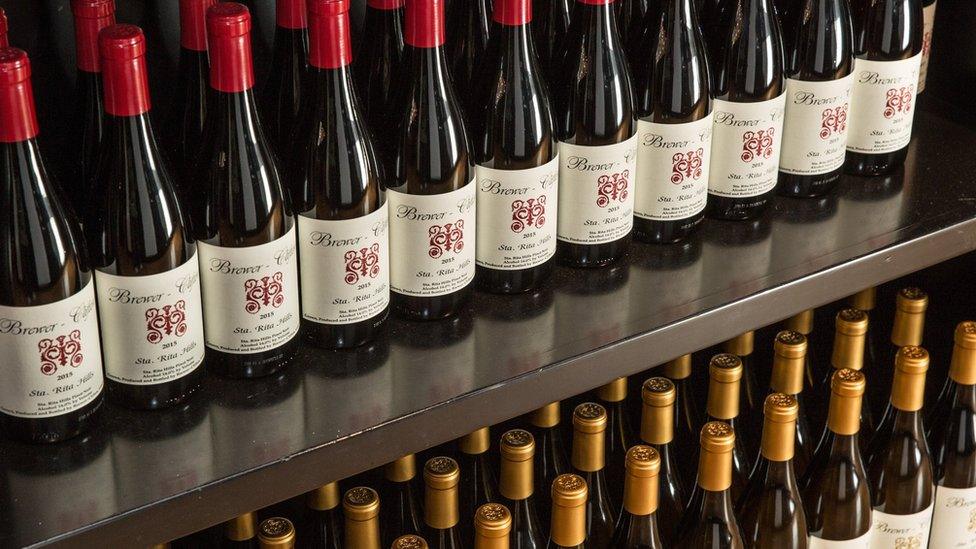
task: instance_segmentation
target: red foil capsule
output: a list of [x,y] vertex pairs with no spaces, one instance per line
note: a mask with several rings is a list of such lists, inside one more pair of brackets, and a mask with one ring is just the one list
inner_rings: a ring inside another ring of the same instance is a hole
[[308,24],[307,17],[307,13],[306,0],[277,0],[276,7],[276,26],[288,29],[299,29],[306,28]]
[[372,8],[382,10],[390,10],[399,8],[404,6],[404,0],[367,0],[367,5]]
[[33,138],[38,134],[38,128],[35,106],[30,78],[31,74],[30,61],[25,51],[15,48],[0,48],[0,142],[9,143],[18,142]]
[[521,26],[529,23],[532,19],[532,0],[494,0],[493,20],[501,25],[510,26]]
[[101,72],[98,37],[101,30],[115,23],[115,0],[71,0],[71,8],[74,20],[77,68],[82,71],[94,73]]
[[407,0],[405,18],[405,43],[411,46],[419,48],[431,48],[438,47],[444,44],[445,40],[444,11],[444,0]]
[[146,41],[142,30],[135,25],[117,24],[104,28],[99,35],[99,41],[103,78],[105,109],[109,114],[116,116],[135,116],[150,111],[150,100],[146,62]]
[[237,93],[253,88],[254,80],[250,35],[251,25],[251,15],[244,5],[232,2],[219,2],[207,10],[207,25],[210,54],[210,86],[219,91],[230,93]]
[[8,22],[5,11],[0,6],[0,48],[5,48],[9,46],[8,31]]
[[615,0],[577,0],[579,3],[591,5],[601,5],[612,4]]
[[309,61],[312,66],[324,69],[334,69],[349,65],[352,60],[349,20],[349,0],[310,0],[309,7],[310,24],[309,29],[310,48],[309,55]]
[[215,4],[217,0],[180,0],[179,7],[181,36],[180,41],[181,47],[187,50],[198,51],[207,51],[206,11]]

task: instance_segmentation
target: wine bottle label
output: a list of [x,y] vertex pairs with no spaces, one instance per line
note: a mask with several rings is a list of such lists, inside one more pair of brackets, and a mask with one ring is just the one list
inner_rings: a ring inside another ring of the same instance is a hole
[[24,418],[47,418],[73,412],[92,402],[101,392],[103,385],[102,360],[95,303],[94,283],[90,281],[81,291],[65,299],[50,304],[22,307],[0,306],[0,347],[3,351],[4,379],[0,386],[0,410],[7,415]]
[[959,549],[969,549],[976,548],[976,487],[968,488],[951,488],[940,486],[936,490],[934,515],[932,521],[932,532],[929,544],[932,548]]
[[391,260],[391,290],[401,294],[414,297],[431,297],[449,294],[461,290],[471,283],[475,275],[476,225],[475,208],[477,188],[474,179],[462,188],[446,193],[434,195],[417,195],[388,191],[390,226],[390,249],[396,251]]
[[921,58],[921,53],[909,59],[896,61],[875,61],[855,59],[854,84],[851,102],[854,107],[849,122],[847,150],[867,154],[881,154],[900,150],[910,143],[915,107],[915,96]]
[[711,156],[712,114],[695,122],[676,124],[662,124],[639,120],[638,125],[639,144],[638,153],[638,169],[635,190],[634,214],[638,217],[658,221],[680,220],[689,218],[701,212],[706,207],[708,176]]
[[852,74],[840,79],[829,81],[807,81],[791,79],[786,80],[786,106],[780,172],[797,175],[816,175],[829,173],[842,167],[845,159],[848,118],[853,81]]
[[782,93],[779,97],[766,101],[745,103],[714,100],[713,149],[707,192],[718,196],[734,198],[750,197],[765,194],[774,188],[778,179],[778,167],[782,141],[786,94]]
[[477,209],[477,264],[483,267],[501,270],[514,270],[531,268],[543,264],[554,256],[556,248],[556,212],[558,204],[557,185],[559,173],[559,156],[543,166],[522,170],[500,170],[477,165],[478,186]]
[[336,325],[355,323],[368,320],[382,313],[388,306],[390,297],[389,214],[388,206],[385,202],[381,207],[369,214],[357,218],[341,220],[323,220],[300,216],[298,220],[302,295],[302,313],[304,318],[313,322]]
[[185,376],[201,365],[205,355],[204,333],[198,260],[196,254],[180,266],[164,273],[144,276],[119,276],[95,270],[96,290],[106,375],[111,380],[128,385],[147,385],[165,383]]
[[923,8],[923,27],[922,58],[920,64],[918,86],[918,93],[920,94],[924,91],[926,83],[928,67],[930,56],[937,2],[933,2],[932,4]]
[[868,530],[866,533],[856,538],[847,540],[828,540],[814,536],[808,537],[808,549],[869,549],[871,545],[872,530]]
[[559,172],[559,204],[557,220],[558,239],[575,244],[593,245],[616,241],[630,233],[633,225],[634,195],[633,181],[636,176],[638,137],[637,132],[630,138],[617,144],[597,146],[582,146],[559,142],[560,167]]
[[206,346],[217,351],[233,354],[259,353],[275,349],[291,340],[298,332],[300,326],[298,272],[294,224],[285,235],[269,243],[246,247],[222,247],[199,242],[198,246],[202,289]]
[[933,509],[933,505],[920,512],[907,515],[897,515],[880,512],[875,509],[872,513],[872,525],[871,549],[896,549],[904,547],[909,548],[925,549],[928,545]]

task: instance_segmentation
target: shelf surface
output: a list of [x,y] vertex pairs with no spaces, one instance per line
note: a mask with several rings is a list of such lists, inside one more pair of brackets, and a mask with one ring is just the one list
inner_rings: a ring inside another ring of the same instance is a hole
[[5,442],[0,447],[0,546],[46,545],[144,546],[178,537],[447,440],[665,361],[810,308],[976,249],[976,133],[937,115],[922,112],[905,169],[888,178],[846,178],[835,196],[814,200],[779,199],[768,217],[755,223],[706,222],[700,235],[685,244],[665,247],[634,244],[628,258],[611,268],[592,270],[557,269],[549,285],[536,294],[510,297],[474,294],[464,315],[434,324],[392,320],[383,341],[346,354],[305,348],[297,361],[280,376],[247,382],[211,379],[184,409],[138,414],[106,405],[102,428],[90,436],[53,447],[27,447]]

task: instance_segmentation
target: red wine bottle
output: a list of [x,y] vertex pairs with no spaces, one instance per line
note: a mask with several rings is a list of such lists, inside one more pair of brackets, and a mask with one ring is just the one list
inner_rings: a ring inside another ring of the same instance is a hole
[[937,0],[922,0],[923,10],[922,58],[920,65],[918,87],[918,93],[921,94],[925,88],[930,57],[937,3]]
[[200,280],[196,248],[183,217],[170,170],[159,151],[150,117],[150,101],[146,64],[146,40],[141,28],[130,25],[114,25],[102,30],[99,37],[107,126],[106,135],[99,154],[94,180],[98,186],[91,195],[84,223],[95,279],[108,396],[126,407],[154,409],[179,403],[199,386],[203,375],[202,363],[205,356]]
[[474,110],[483,107],[475,102],[475,78],[482,63],[485,59],[491,29],[492,9],[490,0],[466,0],[451,3],[447,21],[447,37],[449,65],[457,96],[461,102],[467,116],[472,115]]
[[254,80],[250,45],[251,15],[244,5],[223,1],[208,9],[206,18],[211,65],[210,78],[213,100],[193,172],[197,178],[191,210],[192,224],[200,255],[208,366],[213,372],[232,377],[259,377],[276,371],[294,356],[300,323],[297,256],[293,215],[284,197],[276,161],[264,136],[253,91]]
[[538,286],[549,276],[556,249],[556,211],[558,202],[557,187],[559,167],[549,98],[534,47],[530,27],[532,16],[532,0],[496,0],[493,16],[493,30],[484,67],[472,92],[478,98],[468,113],[474,135],[478,177],[477,277],[479,285],[489,292],[502,293],[523,292]]
[[106,132],[106,121],[104,109],[100,57],[98,47],[98,35],[101,30],[115,23],[115,0],[72,0],[71,7],[74,18],[77,73],[75,95],[77,103],[76,110],[77,131],[80,139],[77,145],[78,157],[75,166],[80,172],[80,181],[66,189],[73,203],[84,204],[90,192],[98,151]]
[[805,197],[820,196],[833,190],[840,179],[846,151],[847,128],[853,79],[853,32],[850,20],[850,6],[848,0],[804,0],[801,11],[809,16],[796,19],[796,23],[790,32],[793,46],[786,51],[786,109],[778,191],[785,196]]
[[652,34],[653,40],[645,41],[646,55],[635,54],[636,102],[640,119],[638,123],[638,175],[635,185],[634,233],[638,239],[655,243],[669,243],[687,237],[701,225],[707,200],[712,128],[712,101],[709,88],[705,46],[693,0],[667,0],[663,5],[663,17]]
[[474,164],[459,104],[452,85],[444,43],[444,0],[407,0],[405,42],[409,59],[409,90],[402,108],[395,186],[390,188],[390,250],[398,250],[391,264],[392,307],[403,317],[420,320],[443,318],[456,313],[468,295],[475,273],[475,208],[476,192]]
[[890,173],[904,163],[911,138],[919,73],[922,56],[923,30],[923,14],[921,0],[881,0],[869,3],[855,2],[853,12],[856,65],[851,103],[853,107],[849,123],[845,172],[855,175],[881,175]]
[[[178,120],[175,125],[174,156],[178,169],[182,170],[180,181],[186,182],[192,179],[193,175],[190,171],[196,154],[203,144],[201,141],[209,104],[208,98],[210,93],[208,82],[210,68],[207,47],[206,12],[209,7],[215,4],[217,0],[180,0],[180,52],[175,115]],[[188,189],[182,189],[185,196]]]
[[310,28],[310,94],[305,100],[290,150],[294,151],[291,173],[291,196],[298,215],[302,289],[302,325],[307,340],[322,347],[341,348],[360,345],[371,339],[388,316],[390,267],[388,232],[389,221],[381,170],[370,133],[362,116],[351,69],[349,0],[311,0],[309,4]]
[[557,228],[558,240],[557,253],[561,261],[574,266],[589,267],[606,265],[622,256],[628,247],[633,223],[634,191],[632,181],[636,174],[637,152],[636,111],[633,107],[629,69],[613,12],[612,0],[578,0],[560,58],[555,64],[553,79],[554,108],[557,119],[560,158],[559,207]]
[[547,78],[547,82],[552,82],[554,65],[561,51],[562,45],[570,25],[573,8],[573,0],[534,0],[534,19],[532,23],[532,28],[541,66]]
[[696,0],[701,16],[701,28],[708,52],[709,74],[711,88],[714,94],[719,88],[720,66],[724,61],[724,53],[731,29],[733,15],[739,0]]
[[57,189],[47,172],[36,141],[38,128],[27,54],[20,49],[0,48],[0,213],[5,221],[0,227],[0,345],[4,349],[5,381],[0,386],[0,425],[7,436],[31,442],[56,442],[75,436],[89,427],[102,403],[103,373],[92,276],[84,251],[79,230],[61,202]]
[[261,94],[261,110],[268,140],[275,152],[282,157],[291,153],[286,149],[297,120],[307,73],[308,53],[307,0],[276,0],[276,24],[270,74]]
[[[353,66],[356,90],[359,96],[361,113],[374,136],[388,135],[392,125],[397,124],[402,114],[399,110],[402,106],[402,94],[404,74],[404,38],[403,34],[404,0],[368,0],[365,10],[362,32],[355,51],[357,61]],[[398,143],[396,139],[379,139],[374,145],[381,166],[386,177],[392,178],[396,171],[395,162]]]
[[767,209],[776,187],[782,139],[785,102],[783,70],[783,57],[780,28],[770,0],[739,0],[732,15],[734,23],[720,49],[724,51],[724,57],[712,61],[712,68],[716,71],[714,115],[713,150],[709,178],[709,215],[718,219],[741,220],[758,217]]
[[[643,29],[644,18],[647,14],[649,10],[649,0],[615,0],[614,9],[618,30],[623,44],[629,45],[633,38],[633,34]],[[658,21],[649,21],[654,27]]]

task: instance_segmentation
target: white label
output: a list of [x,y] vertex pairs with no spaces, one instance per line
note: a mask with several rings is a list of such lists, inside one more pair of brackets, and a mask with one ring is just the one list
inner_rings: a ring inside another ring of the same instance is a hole
[[816,175],[829,173],[842,167],[845,159],[848,118],[853,80],[852,74],[841,79],[821,82],[786,79],[786,94],[787,98],[780,171],[797,175]]
[[663,221],[687,219],[701,212],[706,207],[708,177],[711,154],[712,114],[695,122],[676,124],[653,123],[643,120],[638,121],[639,146],[638,151],[638,169],[635,187],[634,215],[644,219]]
[[448,193],[433,195],[417,195],[388,191],[390,227],[390,249],[396,251],[391,258],[391,290],[401,294],[416,297],[428,297],[444,295],[459,291],[471,283],[475,275],[476,227],[476,181],[472,180],[462,188]]
[[786,93],[768,101],[745,103],[714,100],[713,150],[708,187],[708,193],[719,196],[732,198],[759,196],[772,190],[777,183],[779,160],[783,135],[783,125]]
[[557,222],[558,239],[575,244],[600,244],[616,241],[630,233],[633,225],[634,191],[632,184],[636,175],[638,134],[617,144],[598,146],[583,146],[564,143],[559,143],[560,166],[559,171],[559,204]]
[[222,247],[199,242],[198,246],[203,300],[206,346],[225,353],[238,354],[260,353],[274,349],[290,341],[298,332],[300,326],[295,227],[293,226],[285,235],[269,243],[247,247]]
[[808,549],[869,549],[871,546],[871,541],[872,531],[869,529],[866,533],[856,538],[847,540],[827,540],[814,536],[808,537]]
[[931,5],[923,8],[923,27],[922,58],[920,64],[918,86],[918,93],[924,92],[927,76],[927,71],[930,57],[933,32],[937,3],[933,2]]
[[90,281],[81,291],[65,299],[49,304],[24,307],[0,306],[0,348],[3,354],[4,377],[0,387],[0,411],[11,416],[26,418],[46,418],[73,412],[92,402],[101,392],[103,385],[102,360],[95,304],[94,283]]
[[930,546],[934,548],[945,549],[976,549],[976,487],[968,488],[950,488],[938,485],[936,492]]
[[921,58],[921,54],[906,60],[894,61],[875,61],[855,59],[853,92],[851,101],[853,108],[849,122],[848,151],[869,154],[881,154],[900,150],[910,143],[915,107],[915,96]]
[[302,297],[302,313],[304,318],[317,323],[338,325],[355,323],[368,320],[380,314],[387,308],[390,299],[389,228],[388,206],[385,202],[381,207],[369,214],[357,218],[340,220],[322,220],[302,216],[298,218]]
[[873,521],[871,543],[871,549],[899,549],[903,548],[918,549],[927,549],[933,511],[933,507],[931,504],[928,508],[918,513],[907,515],[894,515],[874,510],[871,517]]
[[202,363],[205,355],[204,333],[198,263],[196,254],[178,268],[160,274],[143,276],[118,276],[95,270],[95,280],[106,375],[110,379],[123,384],[138,385],[158,384],[178,379],[190,373]]
[[554,256],[556,249],[556,217],[558,205],[557,185],[559,173],[559,155],[544,166],[522,170],[500,170],[477,165],[478,196],[477,201],[477,264],[491,269],[508,270],[528,269],[543,264]]

